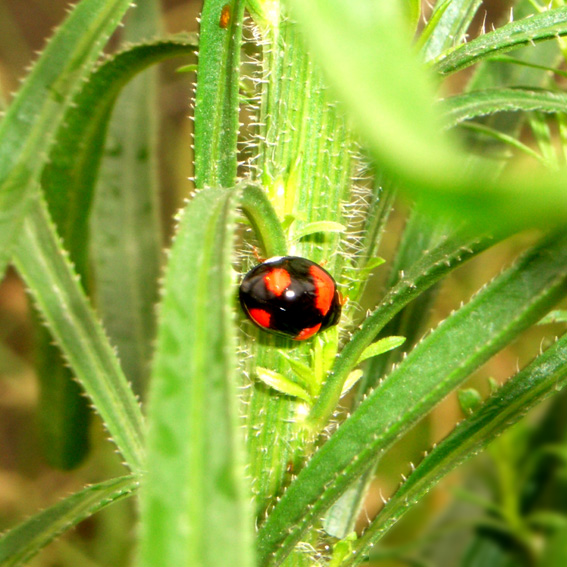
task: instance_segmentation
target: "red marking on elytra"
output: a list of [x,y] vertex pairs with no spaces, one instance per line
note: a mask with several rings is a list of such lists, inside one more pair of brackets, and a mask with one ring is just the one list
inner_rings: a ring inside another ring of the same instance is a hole
[[249,310],[250,316],[256,323],[265,328],[269,328],[271,319],[271,315],[266,310],[255,308]]
[[309,269],[312,278],[316,289],[315,304],[316,308],[325,316],[328,312],[331,306],[335,292],[335,286],[331,277],[323,270],[314,264]]
[[291,283],[291,278],[289,273],[287,270],[280,268],[274,268],[267,273],[264,277],[264,282],[267,289],[277,297],[281,296]]
[[305,328],[302,330],[300,332],[297,336],[292,339],[294,340],[305,340],[311,337],[316,334],[319,330],[321,326],[321,323],[309,328]]

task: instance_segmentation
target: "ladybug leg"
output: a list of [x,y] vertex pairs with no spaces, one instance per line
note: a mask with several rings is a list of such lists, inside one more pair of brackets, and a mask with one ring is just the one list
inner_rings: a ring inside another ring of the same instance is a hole
[[348,301],[348,297],[343,295],[340,291],[338,291],[339,301],[339,302],[342,308]]
[[263,263],[266,259],[267,258],[264,258],[260,255],[259,250],[256,246],[253,246],[253,253],[255,257],[259,263]]

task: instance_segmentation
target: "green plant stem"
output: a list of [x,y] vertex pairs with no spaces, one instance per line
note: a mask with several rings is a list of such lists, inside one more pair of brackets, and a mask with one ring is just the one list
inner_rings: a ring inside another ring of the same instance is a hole
[[[250,173],[253,180],[261,184],[279,219],[293,220],[286,232],[290,254],[325,262],[325,266],[339,281],[344,271],[344,258],[337,250],[341,244],[341,235],[335,227],[348,224],[344,214],[344,203],[351,201],[351,175],[353,167],[352,139],[340,108],[330,97],[320,72],[310,61],[297,26],[284,14],[260,30],[263,55],[259,80],[260,104],[257,131],[257,153],[251,161]],[[305,405],[289,397],[276,394],[261,383],[253,382],[245,392],[244,400],[248,422],[248,443],[252,476],[260,521],[293,475],[288,469],[299,470],[312,446],[305,444],[297,418],[305,411]],[[297,342],[272,337],[245,326],[253,338],[243,338],[241,349],[255,356],[247,358],[245,369],[253,381],[256,366],[290,376],[290,363],[277,352],[285,349],[285,354],[295,361],[308,365],[311,360],[312,341]],[[312,227],[333,227],[333,231],[309,232]],[[299,563],[310,561],[309,556],[297,557]],[[330,332],[326,340],[334,341]]]

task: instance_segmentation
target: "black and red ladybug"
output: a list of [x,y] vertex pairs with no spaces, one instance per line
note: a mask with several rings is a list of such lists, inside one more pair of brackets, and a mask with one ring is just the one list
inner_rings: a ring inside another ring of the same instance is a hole
[[342,299],[332,276],[319,265],[305,258],[294,256],[272,257],[256,266],[245,275],[239,289],[239,297],[243,310],[254,323],[266,331],[290,337],[295,340],[304,340],[338,323],[342,306]]

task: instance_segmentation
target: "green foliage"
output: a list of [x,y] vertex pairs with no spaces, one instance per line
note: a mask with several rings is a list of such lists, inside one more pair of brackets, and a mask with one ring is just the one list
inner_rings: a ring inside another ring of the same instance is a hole
[[0,564],[7,567],[15,567],[26,564],[30,558],[59,535],[103,508],[119,500],[130,496],[135,490],[140,482],[133,476],[124,476],[90,486],[70,496],[48,509],[34,516],[6,534],[0,541]]
[[[245,488],[242,430],[238,425],[235,348],[231,276],[235,199],[232,191],[210,189],[195,196],[182,214],[165,278],[149,404],[148,471],[142,496],[140,565],[217,565],[222,563],[245,567],[253,565],[252,520],[249,496]],[[188,487],[180,493],[180,486]]]
[[[567,220],[564,161],[567,154],[566,97],[557,67],[566,53],[560,37],[567,34],[567,8],[557,1],[551,10],[527,0],[516,1],[518,18],[465,42],[482,4],[481,0],[438,1],[428,16],[418,1],[205,0],[201,17],[194,122],[194,191],[180,214],[170,252],[163,255],[156,153],[156,76],[133,77],[153,63],[195,52],[196,37],[160,38],[157,3],[148,3],[127,24],[126,41],[142,41],[96,62],[129,4],[119,0],[81,0],[56,33],[9,107],[0,127],[0,268],[11,260],[27,286],[38,313],[132,474],[82,489],[0,537],[0,565],[21,565],[61,532],[141,487],[136,563],[141,566],[352,566],[381,551],[385,534],[449,472],[505,434],[490,453],[497,489],[459,564],[472,566],[490,555],[505,566],[523,549],[532,566],[563,565],[566,515],[548,494],[566,494],[564,433],[564,395],[556,396],[534,431],[510,429],[529,410],[564,387],[567,376],[566,334],[483,399],[480,386],[464,383],[490,359],[536,325],[564,325],[565,309],[551,311],[567,292],[567,236],[555,228]],[[294,254],[324,263],[346,300],[340,324],[304,342],[267,335],[249,323],[237,308],[237,281],[253,262],[249,251],[258,245],[265,256]],[[447,395],[456,390],[465,418],[421,460],[364,530],[354,533],[355,521],[375,471],[395,460],[393,449],[409,439]],[[543,233],[517,260],[432,330],[428,315],[443,282],[466,263],[513,233],[536,227]],[[75,466],[88,447],[65,434],[64,426],[75,428],[73,399],[51,382],[45,414],[60,466]],[[412,204],[395,253],[381,244],[397,196]],[[476,69],[461,93],[438,101],[435,87],[470,65]],[[49,356],[37,371],[53,379],[61,369]],[[521,152],[536,159],[528,167],[504,158]],[[371,276],[387,268],[391,271],[378,285]],[[245,23],[245,6],[255,21]],[[165,275],[157,293],[162,262]]]
[[50,42],[9,108],[0,126],[0,208],[2,215],[0,226],[0,272],[4,272],[31,196],[36,192],[40,174],[48,159],[48,151],[65,112],[71,104],[72,98],[88,75],[105,42],[118,24],[130,4],[130,0],[86,0],[78,4],[64,24]]
[[454,73],[482,60],[520,47],[553,38],[557,38],[567,34],[567,8],[558,8],[553,10],[549,10],[529,18],[507,24],[494,31],[484,34],[475,40],[454,48],[447,53],[440,56],[435,63],[436,70],[442,74]]
[[389,375],[386,382],[372,392],[356,411],[313,457],[298,478],[298,482],[290,486],[260,531],[259,540],[261,559],[273,554],[277,564],[279,554],[286,555],[309,524],[329,507],[341,492],[360,475],[375,456],[383,454],[401,434],[410,427],[476,368],[520,332],[538,320],[540,315],[563,296],[567,287],[567,271],[562,263],[567,257],[567,237],[557,237],[550,242],[546,241],[532,250],[520,261],[479,293],[473,300],[450,317],[412,351],[406,360]]
[[[197,37],[175,37],[168,40],[154,41],[159,36],[161,24],[158,2],[144,2],[129,14],[122,41],[129,49],[103,64],[91,78],[90,85],[104,82],[100,77],[107,75],[107,86],[94,90],[99,93],[97,104],[103,99],[110,101],[118,95],[108,127],[106,147],[103,137],[84,150],[91,157],[83,162],[97,166],[95,145],[105,148],[96,190],[94,186],[97,176],[81,175],[81,193],[93,192],[90,220],[78,242],[84,243],[92,232],[92,287],[98,308],[110,338],[117,349],[124,370],[136,393],[143,396],[146,390],[156,328],[155,309],[158,299],[158,283],[163,257],[163,233],[160,212],[157,153],[159,121],[155,110],[158,106],[158,79],[157,68],[146,69],[151,64],[179,55],[190,55],[197,47]],[[82,95],[83,113],[93,121],[92,115],[83,111],[95,102]],[[112,67],[125,69],[115,73],[115,81],[110,80]],[[147,70],[139,76],[131,77],[143,68]],[[70,192],[79,192],[76,186]],[[132,44],[152,41],[148,44]],[[68,145],[65,153],[70,154]]]
[[[174,56],[188,55],[196,48],[196,38],[177,38],[133,47],[114,56],[96,69],[65,112],[41,180],[50,213],[82,283],[87,288],[93,288],[89,265],[89,221],[93,204],[94,188],[112,108],[121,89],[136,75],[152,64]],[[126,153],[117,158],[119,171],[131,173],[118,186],[103,193],[104,185],[99,186],[100,201],[113,208],[99,213],[94,219],[95,255],[98,262],[104,263],[104,276],[94,286],[102,303],[105,324],[119,350],[126,375],[135,384],[138,394],[142,391],[143,375],[149,365],[149,349],[154,337],[153,308],[155,302],[161,243],[161,236],[157,225],[146,232],[158,213],[151,205],[151,199],[144,199],[142,169],[137,168],[131,152],[128,159],[127,144],[119,142],[115,133],[112,141]],[[38,349],[43,356],[38,366],[42,397],[41,410],[46,453],[51,462],[64,469],[79,465],[87,450],[86,438],[89,421],[86,412],[86,402],[58,350],[51,344],[52,338],[48,332],[40,328],[38,332]],[[130,201],[116,206],[112,201],[125,193],[130,185]],[[139,298],[140,304],[125,308],[124,301],[130,297]],[[137,289],[137,293],[124,294],[124,284],[118,277],[127,277],[128,289]],[[123,133],[125,112],[123,106],[118,108],[121,124],[119,132]],[[148,148],[138,147],[134,156],[152,155]],[[143,248],[141,234],[148,235],[149,244]],[[108,156],[105,162],[107,173],[112,158]],[[138,251],[140,258],[136,264],[133,251]],[[151,101],[145,88],[143,94],[144,100]],[[141,135],[129,138],[142,143]],[[119,294],[119,299],[112,299],[112,291]],[[115,147],[112,156],[122,153]],[[129,353],[134,350],[135,364]],[[97,247],[98,238],[105,243]]]
[[67,358],[81,384],[88,394],[130,469],[136,472],[142,471],[144,464],[143,420],[140,408],[99,322],[96,318],[65,254],[47,212],[45,202],[35,197],[25,220],[19,244],[14,257],[15,264],[27,284],[40,312]]
[[443,110],[447,118],[448,125],[453,126],[466,120],[500,112],[513,111],[520,111],[524,112],[537,111],[548,113],[560,113],[564,111],[566,102],[565,93],[546,90],[538,90],[518,88],[502,88],[462,94],[443,100]]
[[[207,187],[231,187],[236,183],[237,155],[236,150],[238,126],[238,103],[240,48],[243,16],[245,4],[244,0],[211,0],[204,3],[203,9],[199,47],[199,79],[197,84],[195,104],[195,183],[198,188]],[[228,8],[229,20],[227,27],[219,26],[220,19],[225,6]]]

